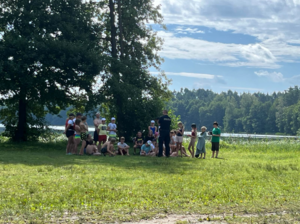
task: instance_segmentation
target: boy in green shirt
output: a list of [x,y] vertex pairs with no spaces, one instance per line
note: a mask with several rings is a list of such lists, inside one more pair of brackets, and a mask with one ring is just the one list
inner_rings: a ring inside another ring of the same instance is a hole
[[[213,124],[214,129],[212,131],[212,137],[211,141],[212,145],[212,158],[218,158],[219,150],[219,145],[220,141],[221,131],[218,126],[218,124],[219,123],[215,122]],[[216,155],[215,157],[215,153],[216,151]]]

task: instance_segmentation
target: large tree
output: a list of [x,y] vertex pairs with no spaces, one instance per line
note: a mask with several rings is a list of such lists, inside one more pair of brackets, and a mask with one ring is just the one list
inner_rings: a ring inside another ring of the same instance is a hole
[[[102,69],[103,65],[102,49],[100,44],[101,24],[94,22],[95,15],[100,13],[96,11],[95,3],[87,1],[75,0],[41,0],[37,1],[21,0],[8,0],[0,2],[0,103],[5,109],[1,111],[0,118],[11,132],[14,139],[20,141],[27,141],[29,132],[39,119],[43,118],[47,112],[56,113],[79,100],[88,101],[88,97],[91,96],[93,82]],[[76,95],[79,91],[84,94]]]
[[108,40],[107,47],[110,57],[110,63],[106,71],[110,76],[103,78],[104,84],[102,88],[103,93],[107,96],[107,104],[110,114],[117,117],[119,134],[128,137],[133,135],[133,133],[145,127],[146,129],[146,124],[159,115],[166,102],[171,95],[168,89],[168,80],[161,76],[152,76],[149,71],[150,67],[158,69],[162,61],[158,54],[162,47],[162,41],[152,29],[148,22],[162,24],[162,17],[159,11],[159,7],[155,7],[152,0],[109,0],[104,2],[103,9],[106,15],[104,19],[106,26],[105,38]]

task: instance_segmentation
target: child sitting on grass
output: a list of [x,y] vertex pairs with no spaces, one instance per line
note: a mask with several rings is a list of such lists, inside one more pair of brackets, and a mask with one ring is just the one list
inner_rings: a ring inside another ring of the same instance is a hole
[[86,139],[85,141],[86,143],[84,149],[84,154],[89,155],[97,156],[102,155],[99,152],[97,147],[93,142],[92,136],[89,134],[88,134]]
[[114,145],[116,141],[116,139],[114,138],[109,138],[109,140],[105,143],[104,143],[102,147],[101,152],[105,157],[107,153],[108,154],[111,156],[115,156],[115,152]]
[[151,142],[152,143],[150,140],[146,142],[146,143],[142,145],[140,155],[143,156],[155,156],[155,154],[156,153],[152,152]]
[[136,150],[137,148],[141,150],[141,148],[144,142],[144,138],[142,137],[142,133],[140,130],[137,134],[136,138],[135,139],[134,151],[134,155],[136,154]]
[[118,146],[118,154],[123,156],[125,153],[128,157],[129,155],[129,148],[130,148],[125,142],[125,138],[123,137],[121,137],[120,141],[117,146]]
[[170,147],[171,153],[170,154],[172,154],[174,152],[176,152],[176,136],[174,131],[173,129],[170,133]]

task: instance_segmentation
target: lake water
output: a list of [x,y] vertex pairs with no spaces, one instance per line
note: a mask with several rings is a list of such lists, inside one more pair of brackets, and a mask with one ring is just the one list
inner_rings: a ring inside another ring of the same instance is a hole
[[[267,139],[265,138],[272,139],[280,139],[289,138],[296,139],[300,137],[296,136],[287,136],[273,135],[269,135],[251,134],[245,134],[227,133],[222,133],[221,136],[227,138],[248,138],[263,139]],[[49,126],[49,128],[59,131],[63,132],[65,128],[64,126]],[[0,133],[4,131],[5,128],[4,127],[1,123],[0,125]],[[90,133],[94,131],[94,127],[90,125],[89,129]],[[190,132],[185,132],[185,135],[189,135],[192,133]]]

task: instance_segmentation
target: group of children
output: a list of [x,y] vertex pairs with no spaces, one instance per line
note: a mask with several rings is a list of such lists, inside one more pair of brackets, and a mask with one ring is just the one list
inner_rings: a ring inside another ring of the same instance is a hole
[[[107,126],[105,118],[100,119],[100,115],[98,112],[94,121],[95,130],[94,135],[94,140],[88,132],[88,126],[86,122],[86,117],[78,113],[75,118],[74,114],[70,114],[67,120],[65,133],[68,138],[67,155],[77,154],[77,148],[82,140],[82,144],[78,155],[88,154],[86,155],[107,155],[114,156],[118,154],[123,156],[124,155],[130,156],[129,152],[130,146],[125,143],[125,138],[122,136],[117,144],[117,149],[114,148],[117,140],[117,126],[115,123],[115,118],[111,118],[111,121]],[[132,139],[134,147],[134,155],[138,153],[142,156],[156,156],[159,151],[158,145],[159,131],[158,127],[155,126],[155,122],[153,119],[148,129],[148,135],[144,138],[141,131],[137,133],[136,137]],[[200,133],[198,135],[196,124],[191,124],[192,129],[191,134],[186,136],[190,138],[190,142],[188,148],[188,150],[193,158],[206,158],[206,154],[205,141],[207,137],[207,128],[203,126]],[[182,122],[178,122],[178,130],[170,130],[170,157],[185,156],[189,156],[187,153],[185,148],[182,144],[185,130]],[[218,122],[213,122],[214,130],[208,134],[212,136],[211,140],[212,144],[212,152],[213,150],[212,158],[218,158],[220,136],[221,132],[218,126]],[[164,144],[164,155],[166,148]],[[196,144],[198,138],[198,143]]]

